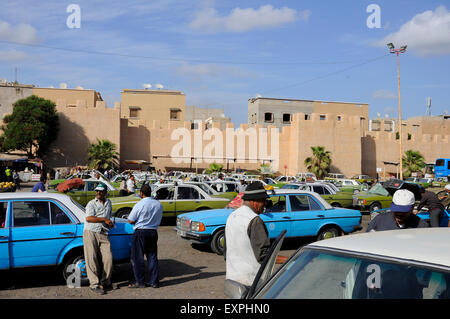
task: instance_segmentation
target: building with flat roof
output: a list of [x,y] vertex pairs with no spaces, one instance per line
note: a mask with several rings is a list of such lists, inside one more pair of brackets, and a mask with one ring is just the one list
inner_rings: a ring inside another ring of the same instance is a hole
[[274,98],[257,97],[248,100],[248,123],[250,126],[261,125],[264,127],[273,126],[280,128],[291,125],[294,114],[303,112],[306,120],[310,117],[312,113],[316,113],[321,114],[321,119],[325,120],[327,116],[335,116],[338,121],[345,115],[358,116],[361,118],[361,125],[363,129],[367,130],[369,117],[368,112],[369,104],[361,103],[339,102],[291,99],[284,99]]

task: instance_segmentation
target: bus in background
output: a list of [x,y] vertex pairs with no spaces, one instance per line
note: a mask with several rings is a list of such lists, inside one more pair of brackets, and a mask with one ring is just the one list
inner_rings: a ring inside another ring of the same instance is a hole
[[440,158],[436,160],[435,167],[435,177],[438,178],[442,177],[446,177],[450,176],[450,159],[446,158]]

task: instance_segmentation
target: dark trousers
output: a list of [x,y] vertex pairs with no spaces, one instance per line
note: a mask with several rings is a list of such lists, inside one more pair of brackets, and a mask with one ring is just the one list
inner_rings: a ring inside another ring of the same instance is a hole
[[[137,229],[133,235],[131,251],[131,263],[136,283],[139,284],[145,284],[145,274],[148,273],[148,285],[158,284],[159,270],[158,266],[157,249],[158,234],[156,230],[148,229]],[[144,254],[147,259],[147,269],[145,269],[145,265]]]
[[443,214],[443,210],[439,208],[434,208],[429,211],[430,222],[430,226],[433,227],[440,227],[440,223],[442,219]]

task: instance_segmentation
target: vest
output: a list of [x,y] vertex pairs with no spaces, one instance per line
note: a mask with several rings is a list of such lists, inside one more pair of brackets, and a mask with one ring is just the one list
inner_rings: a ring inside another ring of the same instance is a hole
[[226,279],[233,280],[247,286],[251,286],[260,266],[259,262],[256,260],[247,231],[250,223],[255,218],[259,216],[244,204],[241,207],[237,209],[228,217],[225,230],[226,244]]

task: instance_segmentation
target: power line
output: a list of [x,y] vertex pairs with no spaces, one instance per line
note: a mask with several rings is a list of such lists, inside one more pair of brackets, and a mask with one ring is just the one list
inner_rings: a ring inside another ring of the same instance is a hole
[[134,58],[156,60],[163,61],[196,63],[215,64],[224,64],[247,65],[322,65],[345,64],[353,63],[356,61],[343,61],[321,62],[248,62],[230,61],[218,60],[196,59],[184,59],[178,58],[160,57],[150,56],[134,55],[118,53],[99,51],[95,51],[89,50],[68,48],[56,47],[38,44],[33,44],[14,42],[10,41],[0,40],[0,43],[3,43],[15,45],[32,47],[71,52],[109,56],[113,56],[129,58]]

